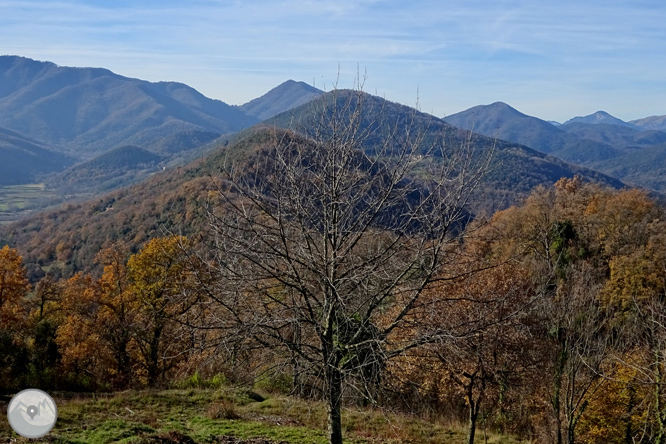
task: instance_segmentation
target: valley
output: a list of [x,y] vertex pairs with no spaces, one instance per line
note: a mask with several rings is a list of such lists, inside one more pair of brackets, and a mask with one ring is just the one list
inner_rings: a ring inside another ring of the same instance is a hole
[[58,204],[61,198],[52,190],[47,189],[46,185],[42,183],[40,184],[32,184],[0,186],[0,225],[6,225],[28,214],[37,210],[41,210],[48,206]]

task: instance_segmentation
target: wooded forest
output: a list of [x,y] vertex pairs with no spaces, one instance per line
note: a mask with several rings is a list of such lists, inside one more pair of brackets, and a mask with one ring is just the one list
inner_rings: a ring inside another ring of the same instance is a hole
[[[422,131],[362,123],[362,95],[325,105],[303,132],[275,130],[270,142],[239,160],[231,158],[219,175],[206,178],[215,186],[195,205],[204,227],[195,233],[166,232],[139,245],[120,242],[97,251],[94,270],[57,278],[47,273],[31,282],[18,250],[5,246],[0,252],[0,391],[9,392],[28,386],[54,390],[101,391],[173,386],[193,375],[239,385],[264,380],[271,389],[328,403],[330,442],[342,443],[340,409],[345,405],[369,405],[421,415],[442,415],[468,423],[470,444],[479,428],[497,430],[537,442],[568,443],[663,443],[666,439],[666,389],[664,385],[666,333],[666,218],[662,206],[638,189],[615,190],[574,177],[536,188],[525,201],[482,220],[465,210],[487,171],[492,151],[477,152],[473,146],[445,147],[423,137]],[[362,153],[360,144],[379,133],[384,137],[372,157]],[[66,261],[69,247],[62,245],[57,253]]]

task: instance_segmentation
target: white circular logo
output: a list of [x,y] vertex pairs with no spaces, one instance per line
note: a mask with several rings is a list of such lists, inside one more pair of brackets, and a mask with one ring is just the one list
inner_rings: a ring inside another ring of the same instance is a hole
[[20,392],[13,397],[9,404],[7,414],[10,425],[15,432],[23,437],[30,438],[38,438],[44,436],[52,429],[56,422],[57,418],[57,408],[53,399],[46,393],[37,389],[28,389]]

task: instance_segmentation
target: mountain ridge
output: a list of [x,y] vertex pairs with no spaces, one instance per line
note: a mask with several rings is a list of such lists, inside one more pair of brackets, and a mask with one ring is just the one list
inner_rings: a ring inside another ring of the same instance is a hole
[[290,79],[272,89],[263,95],[248,102],[239,107],[249,115],[253,116],[263,121],[272,117],[280,113],[297,107],[323,94],[324,92],[303,82],[298,82]]
[[445,121],[457,127],[474,131],[489,137],[493,137],[533,148],[540,152],[553,155],[566,161],[583,164],[592,160],[599,160],[598,156],[620,155],[612,146],[594,141],[582,143],[580,138],[568,133],[561,126],[557,127],[547,121],[524,114],[512,107],[502,102],[496,102],[490,105],[480,105],[446,117]]
[[601,124],[608,124],[624,126],[635,128],[635,125],[624,121],[615,117],[604,111],[599,110],[589,115],[583,116],[577,116],[563,123],[563,125],[574,123]]
[[635,125],[644,129],[650,129],[655,130],[666,131],[666,115],[662,115],[658,116],[656,115],[630,121],[629,123]]
[[4,86],[0,89],[0,125],[22,134],[29,134],[34,138],[51,145],[56,149],[85,158],[123,144],[145,144],[179,131],[194,130],[216,132],[221,134],[233,132],[256,123],[258,119],[244,113],[238,108],[217,100],[207,98],[193,88],[178,82],[149,82],[122,76],[102,68],[83,68],[61,67],[51,62],[41,62],[15,56],[0,56],[0,77]]
[[[562,159],[615,176],[622,180],[626,179],[636,186],[642,186],[661,192],[666,191],[666,182],[651,180],[649,169],[656,174],[661,174],[661,164],[641,162],[641,156],[648,156],[647,148],[658,146],[666,141],[666,132],[641,127],[621,121],[604,112],[570,120],[557,127],[538,118],[525,115],[505,104],[499,106],[495,104],[478,106],[446,118],[445,121],[465,129],[473,128],[482,134],[527,146]],[[637,174],[635,169],[628,169],[617,167],[613,159],[622,159],[630,165],[641,165],[649,170],[645,173]],[[648,155],[657,160],[663,160],[661,156],[653,153]],[[631,171],[631,175],[625,177],[622,173]]]
[[[266,122],[245,130],[232,137],[218,139],[209,154],[185,166],[159,172],[136,184],[84,202],[70,203],[66,206],[29,216],[18,222],[0,228],[0,244],[7,243],[18,248],[24,257],[32,277],[45,273],[41,267],[65,276],[91,267],[95,255],[105,245],[123,240],[137,248],[151,237],[158,236],[166,230],[196,235],[196,227],[204,223],[197,200],[206,200],[218,187],[214,179],[222,167],[232,159],[243,158],[248,153],[266,149],[281,138],[275,135],[282,131],[299,131],[291,125],[295,122],[307,123],[308,118],[316,118],[315,112],[322,109],[321,103],[310,103],[281,113]],[[477,214],[490,214],[520,201],[537,185],[552,184],[564,176],[571,177],[577,174],[617,188],[625,186],[622,182],[594,171],[573,165],[521,145],[497,140],[458,129],[437,118],[375,96],[365,95],[364,99],[369,110],[380,114],[367,114],[365,123],[377,121],[377,115],[383,115],[389,128],[396,123],[400,125],[412,122],[418,127],[427,129],[426,139],[439,138],[451,149],[458,149],[468,143],[474,144],[474,152],[483,153],[490,149],[495,150],[492,167],[476,195],[472,210]],[[360,147],[370,155],[383,138],[382,128],[377,128],[377,137],[364,139],[368,143]],[[86,241],[76,249],[68,249],[68,245],[79,245],[82,238]],[[332,100],[329,92],[316,100]],[[346,93],[340,94],[340,101]]]

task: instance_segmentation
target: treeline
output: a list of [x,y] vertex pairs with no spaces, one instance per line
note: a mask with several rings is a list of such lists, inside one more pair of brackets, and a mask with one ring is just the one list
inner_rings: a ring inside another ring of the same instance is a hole
[[[343,393],[346,402],[374,403],[383,407],[467,420],[471,430],[488,427],[540,442],[597,443],[661,443],[666,439],[666,362],[666,218],[663,209],[640,190],[609,190],[577,179],[562,179],[553,187],[536,189],[523,205],[497,213],[489,220],[468,225],[464,242],[447,252],[451,258],[396,328],[390,328],[381,350],[362,340],[347,348],[340,369],[350,362]],[[0,250],[0,388],[7,392],[30,386],[52,389],[108,391],[128,388],[169,386],[193,375],[242,383],[259,376],[274,381],[272,386],[300,396],[326,398],[324,379],[307,361],[307,349],[317,347],[317,336],[307,334],[309,326],[296,326],[285,318],[283,323],[269,324],[277,330],[257,332],[258,318],[242,331],[235,327],[239,314],[233,307],[254,307],[256,313],[273,313],[277,319],[292,297],[278,281],[253,294],[246,286],[232,298],[221,299],[215,272],[231,266],[205,253],[212,245],[201,245],[181,236],[154,238],[133,254],[119,246],[100,250],[96,262],[101,272],[58,280],[46,276],[32,287],[17,251],[6,247]],[[348,334],[373,336],[374,330],[383,330],[403,304],[400,291],[385,300],[373,324],[358,328],[354,316],[336,326],[336,342],[349,341]],[[271,334],[290,339],[290,347],[266,347]],[[410,337],[417,346],[399,349]]]

